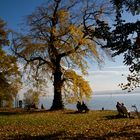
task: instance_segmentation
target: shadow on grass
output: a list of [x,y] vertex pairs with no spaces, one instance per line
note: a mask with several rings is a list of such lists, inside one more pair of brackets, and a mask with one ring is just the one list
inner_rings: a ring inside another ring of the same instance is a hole
[[107,120],[118,119],[125,119],[123,118],[128,119],[133,118],[131,117],[129,118],[125,116],[119,115],[118,114],[116,115],[105,116],[105,117]]
[[8,115],[6,116],[15,115],[20,115],[27,114],[40,113],[45,113],[50,111],[46,110],[38,110],[34,109],[30,110],[22,109],[8,109],[6,110],[0,110],[0,116]]
[[94,139],[101,140],[114,139],[123,139],[121,140],[126,139],[139,140],[140,138],[140,133],[136,132],[137,133],[133,132],[113,132],[115,133],[111,132],[106,135],[99,137],[94,138]]
[[11,112],[7,111],[3,112],[4,111],[0,112],[0,116],[6,115],[10,116],[8,115],[15,115],[20,113],[15,112]]
[[93,137],[88,137],[82,134],[79,134],[75,136],[71,135],[70,136],[66,136],[66,132],[65,131],[61,131],[53,134],[40,136],[36,136],[24,135],[20,135],[16,136],[13,138],[11,139],[20,140],[61,140],[59,139],[64,140],[92,140],[95,138]]
[[88,112],[81,112],[74,110],[76,111],[70,111],[63,113],[66,114],[88,114]]
[[[98,136],[94,137],[96,136],[88,136],[84,134],[79,134],[75,135],[71,134],[70,136],[70,134],[68,135],[65,131],[61,131],[53,134],[45,135],[36,136],[24,135],[18,135],[14,137],[9,137],[9,139],[11,138],[15,140],[61,140],[59,139],[64,140],[99,140],[116,139],[133,139],[135,140],[140,139],[140,132],[131,131],[131,129],[135,126],[128,126],[130,127],[125,127],[119,131],[114,132],[110,132],[104,135],[100,135],[98,138]],[[139,127],[138,130],[140,127],[140,125]]]
[[[27,114],[42,113],[54,112],[56,111],[50,110],[42,109],[44,110],[38,109],[31,109],[29,110],[25,109],[21,108],[23,109],[17,108],[5,108],[7,109],[4,108],[2,109],[0,109],[0,116],[5,115],[18,115]],[[85,114],[89,112],[80,112],[76,110],[61,110],[63,114]]]
[[54,134],[46,135],[33,136],[27,135],[18,135],[13,138],[13,139],[18,140],[53,140],[60,139],[58,138],[64,134],[64,132],[62,131],[59,132]]
[[137,131],[140,129],[140,125],[134,126],[136,125],[132,125],[130,126],[126,126],[124,127],[118,131],[113,132],[109,132],[109,133],[102,136],[97,137],[94,139],[129,139],[136,140],[140,140],[140,131]]

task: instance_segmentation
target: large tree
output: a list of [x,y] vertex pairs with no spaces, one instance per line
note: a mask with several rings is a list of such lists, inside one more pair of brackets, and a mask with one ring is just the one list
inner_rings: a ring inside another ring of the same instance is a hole
[[18,86],[20,81],[20,75],[17,64],[17,60],[16,57],[7,54],[6,51],[3,50],[3,47],[8,45],[9,44],[8,37],[8,30],[6,28],[6,24],[1,18],[0,20],[0,106],[2,105],[2,101],[6,101],[7,103],[7,105],[11,105],[14,97],[16,96],[18,90]]
[[[28,17],[27,22],[28,29],[25,34],[18,34],[14,37],[13,42],[13,50],[18,57],[21,58],[27,62],[26,64],[30,64],[29,66],[33,71],[29,74],[34,75],[34,77],[37,81],[49,79],[52,80],[54,88],[54,96],[53,103],[51,109],[53,110],[62,109],[64,108],[63,101],[63,96],[65,99],[78,100],[82,100],[83,97],[89,97],[92,92],[90,87],[88,83],[82,76],[78,74],[75,70],[80,70],[82,74],[87,74],[88,64],[94,60],[100,62],[102,61],[98,53],[99,50],[96,45],[96,35],[94,39],[90,37],[86,31],[84,30],[85,26],[82,21],[90,17],[90,14],[87,18],[86,14],[90,11],[94,15],[90,18],[97,20],[103,17],[104,13],[108,14],[109,9],[105,9],[105,3],[98,2],[97,5],[95,2],[88,0],[71,0],[67,1],[63,0],[52,0],[42,6],[37,8],[37,10]],[[90,29],[91,24],[95,24],[87,20],[88,24],[89,23],[87,28]],[[92,26],[91,29],[95,29]]]

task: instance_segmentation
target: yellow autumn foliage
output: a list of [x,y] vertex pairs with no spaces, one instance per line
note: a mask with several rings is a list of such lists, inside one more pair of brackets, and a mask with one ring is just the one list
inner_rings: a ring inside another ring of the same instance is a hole
[[58,11],[58,13],[60,24],[62,24],[66,23],[69,17],[69,12],[65,10],[62,9]]
[[[54,1],[50,1],[50,4],[39,7],[35,12],[30,15],[27,21],[29,33],[23,35],[23,37],[17,37],[17,41],[15,38],[15,46],[12,48],[16,48],[15,51],[18,56],[27,61],[27,64],[30,64],[35,74],[40,74],[40,77],[48,80],[47,78],[53,82],[54,90],[54,95],[58,94],[63,95],[67,100],[69,99],[73,102],[78,100],[82,100],[84,97],[89,98],[92,93],[91,89],[88,82],[82,76],[73,71],[76,69],[80,71],[84,75],[88,74],[88,68],[89,62],[96,62],[92,60],[100,61],[100,57],[95,39],[90,38],[84,29],[83,16],[84,13],[80,13],[86,8],[81,1],[70,1],[62,3],[62,1],[58,2]],[[62,104],[61,97],[57,99],[57,95],[53,97],[56,98],[52,101],[56,101],[60,105],[57,109],[61,106],[62,108]],[[93,22],[93,26],[88,28],[95,30]],[[39,79],[35,76],[31,76],[35,79]],[[54,106],[58,106],[53,102]],[[96,6],[95,9],[99,9]],[[78,11],[77,13],[73,10]]]
[[90,99],[92,92],[92,91],[89,85],[88,81],[85,80],[82,76],[77,74],[75,71],[71,70],[67,70],[64,75],[64,76],[66,80],[65,79],[63,90],[64,88],[64,95],[67,102],[71,102],[71,103],[79,101],[77,100],[82,101],[84,98],[89,99]]
[[0,19],[0,104],[3,101],[7,101],[7,105],[11,105],[13,100],[13,98],[17,93],[20,87],[20,73],[17,65],[17,61],[16,57],[13,56],[6,53],[2,48],[4,45],[8,45],[8,31],[6,30],[4,21]]

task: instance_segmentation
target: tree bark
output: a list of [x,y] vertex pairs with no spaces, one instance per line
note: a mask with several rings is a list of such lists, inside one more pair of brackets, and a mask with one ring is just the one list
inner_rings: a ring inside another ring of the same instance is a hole
[[50,110],[63,110],[64,108],[63,100],[62,99],[62,95],[61,91],[63,82],[61,76],[62,76],[62,72],[59,70],[57,68],[54,74],[54,97],[52,105]]
[[0,109],[2,106],[2,99],[0,99]]

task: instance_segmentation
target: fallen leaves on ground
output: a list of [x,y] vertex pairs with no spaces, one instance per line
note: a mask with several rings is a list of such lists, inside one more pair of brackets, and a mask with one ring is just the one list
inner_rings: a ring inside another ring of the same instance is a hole
[[83,113],[81,114],[74,111],[66,110],[62,111],[55,111],[51,112],[49,111],[28,113],[26,112],[11,114],[10,113],[7,115],[0,113],[0,135],[1,139],[35,139],[33,138],[40,139],[124,139],[122,140],[129,139],[140,139],[140,123],[139,119],[125,118],[116,118],[117,112],[115,111],[91,111],[88,113]]

